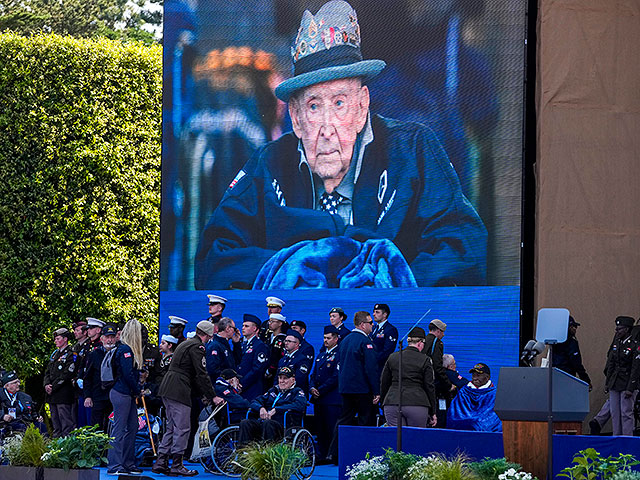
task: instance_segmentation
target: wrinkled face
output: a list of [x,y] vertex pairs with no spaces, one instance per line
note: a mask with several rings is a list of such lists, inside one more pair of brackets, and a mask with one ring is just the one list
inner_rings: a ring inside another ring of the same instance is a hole
[[283,390],[287,390],[293,387],[295,383],[295,377],[288,377],[283,375],[279,375],[278,378],[278,384],[280,389]]
[[299,348],[300,344],[299,340],[296,337],[289,335],[287,335],[284,342],[285,350],[289,353],[291,353],[295,351]]
[[362,85],[358,78],[350,78],[324,82],[304,88],[289,104],[289,108],[293,129],[296,135],[302,142],[311,171],[317,175],[327,184],[327,180],[339,183],[347,172],[349,168],[357,135],[364,127],[369,109],[369,95],[368,88]]
[[233,387],[236,389],[238,389],[240,385],[240,382],[238,378],[236,377],[232,377],[234,378],[228,379],[228,383]]
[[245,338],[250,338],[257,334],[258,328],[258,327],[255,323],[251,322],[244,322],[242,328],[242,333]]
[[490,375],[486,373],[479,373],[473,372],[472,374],[472,378],[471,382],[474,386],[479,387],[480,387],[486,384],[490,379]]
[[328,334],[324,334],[323,341],[324,347],[328,350],[334,347],[338,342],[339,336],[335,334],[329,333]]
[[4,387],[9,393],[14,394],[20,389],[20,379],[16,379],[4,385]]
[[373,310],[373,317],[376,322],[379,323],[383,322],[387,317],[386,311],[378,309],[374,309],[376,310]]
[[68,340],[66,336],[60,335],[58,335],[54,337],[54,342],[55,346],[59,349],[63,348],[68,344]]
[[209,305],[209,313],[211,316],[215,316],[219,315],[223,312],[225,305],[220,303],[214,303],[216,304]]
[[455,358],[449,366],[448,369],[454,371],[458,370],[457,369],[457,366],[455,360]]
[[81,325],[74,327],[74,336],[77,341],[81,341],[85,339],[87,336],[86,328],[84,330],[82,325]]
[[342,322],[342,318],[340,314],[336,312],[334,312],[329,314],[330,323],[334,326],[339,326]]
[[101,338],[101,342],[104,347],[104,348],[108,350],[114,347],[116,343],[116,335],[102,335]]

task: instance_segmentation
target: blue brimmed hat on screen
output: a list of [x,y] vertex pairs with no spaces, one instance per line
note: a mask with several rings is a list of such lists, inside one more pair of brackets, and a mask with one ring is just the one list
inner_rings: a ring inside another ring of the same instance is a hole
[[314,16],[307,10],[303,13],[301,24],[291,51],[293,63],[293,77],[276,86],[275,95],[286,103],[294,92],[303,88],[326,81],[359,77],[365,82],[375,77],[387,66],[383,60],[363,60],[360,47],[360,29],[355,10],[344,0],[331,0],[323,5]]

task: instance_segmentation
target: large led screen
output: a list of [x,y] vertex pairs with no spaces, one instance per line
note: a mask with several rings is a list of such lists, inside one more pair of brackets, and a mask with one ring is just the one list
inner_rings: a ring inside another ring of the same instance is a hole
[[496,367],[517,364],[519,329],[521,205],[526,1],[498,0],[359,0],[348,3],[308,0],[251,0],[235,1],[165,0],[160,327],[163,334],[170,314],[189,319],[188,330],[208,316],[207,293],[228,298],[225,314],[241,324],[244,312],[266,319],[266,297],[273,295],[285,300],[284,316],[308,323],[307,339],[318,349],[331,307],[343,307],[351,320],[356,310],[372,310],[375,303],[387,303],[401,336],[420,318],[423,328],[436,317],[448,324],[444,352],[454,354],[461,371],[480,361]]

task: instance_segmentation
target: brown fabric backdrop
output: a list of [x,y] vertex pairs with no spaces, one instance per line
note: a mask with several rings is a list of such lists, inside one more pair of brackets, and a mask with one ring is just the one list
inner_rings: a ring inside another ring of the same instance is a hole
[[603,371],[606,353],[614,332],[614,320],[617,315],[628,315],[637,318],[640,313],[640,176],[640,1],[566,0],[540,0],[538,21],[537,126],[538,131],[536,240],[536,309],[543,307],[567,307],[582,326],[577,330],[585,366],[595,386],[590,399],[592,412],[597,411],[605,400]]

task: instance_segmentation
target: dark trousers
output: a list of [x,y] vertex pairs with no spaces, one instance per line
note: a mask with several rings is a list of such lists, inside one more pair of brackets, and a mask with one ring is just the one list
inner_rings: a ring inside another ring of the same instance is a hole
[[88,425],[92,425],[91,420],[91,407],[85,407],[84,402],[85,398],[81,395],[79,395],[75,406],[75,410],[76,426],[80,427]]
[[376,413],[378,410],[378,406],[373,404],[373,393],[367,393],[365,394],[341,394],[342,398],[342,413],[339,418],[334,429],[333,438],[329,450],[329,454],[334,462],[337,462],[339,449],[338,440],[338,431],[340,425],[375,426],[376,420]]
[[138,421],[137,410],[134,397],[120,393],[113,388],[109,395],[113,407],[114,415],[114,426],[111,434],[114,439],[111,443],[112,448],[108,450],[108,472],[114,472],[122,469],[127,470],[135,467],[135,438],[138,428]]
[[68,435],[76,426],[74,421],[73,412],[73,404],[54,403],[50,403],[51,420],[53,427],[53,437],[62,437]]
[[238,444],[245,445],[250,442],[255,440],[272,441],[279,441],[284,435],[284,426],[275,420],[268,419],[264,420],[260,419],[244,419],[240,424]]
[[164,455],[174,454],[184,455],[187,445],[191,428],[190,429],[191,406],[183,404],[174,400],[163,398],[163,402],[166,410],[166,429],[158,449],[158,453]]
[[99,425],[100,429],[107,433],[108,429],[108,418],[113,408],[112,407],[111,403],[108,399],[103,401],[94,401],[93,406],[90,410],[91,414],[90,425]]
[[315,424],[318,442],[319,458],[322,460],[326,459],[333,436],[336,425],[341,413],[342,409],[341,405],[322,405],[314,404],[314,414]]

